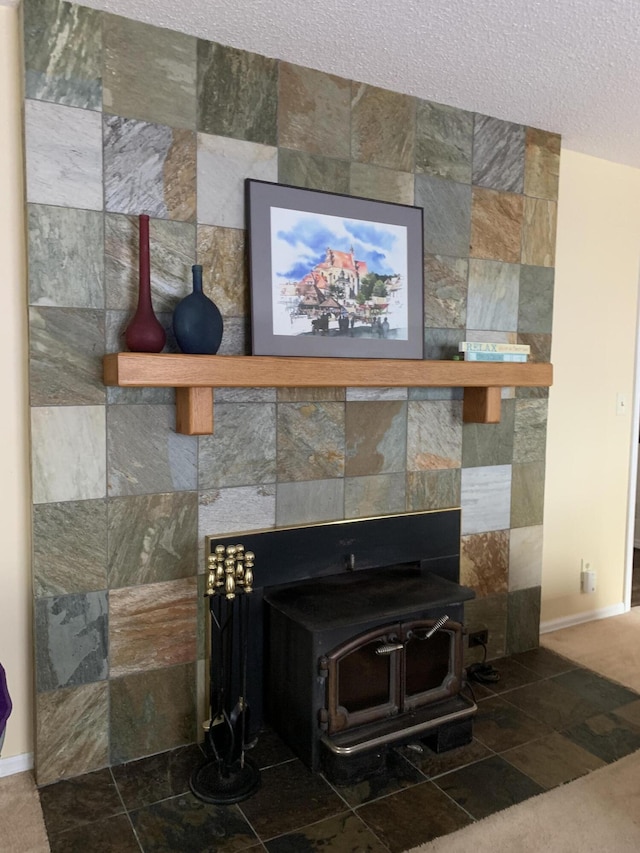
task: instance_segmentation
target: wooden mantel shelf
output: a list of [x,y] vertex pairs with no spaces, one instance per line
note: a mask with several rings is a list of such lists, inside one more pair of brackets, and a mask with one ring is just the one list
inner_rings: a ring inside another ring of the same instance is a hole
[[464,387],[463,418],[465,422],[496,423],[500,420],[501,387],[514,386],[551,386],[553,376],[552,365],[547,363],[510,363],[421,360],[281,357],[127,353],[104,355],[104,380],[106,385],[126,387],[176,387],[176,431],[190,435],[209,434],[213,433],[213,389],[217,387]]

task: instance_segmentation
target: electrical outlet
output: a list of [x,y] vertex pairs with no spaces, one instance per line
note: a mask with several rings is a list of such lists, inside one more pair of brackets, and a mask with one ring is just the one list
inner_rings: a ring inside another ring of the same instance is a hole
[[593,570],[591,561],[584,558],[581,558],[580,588],[582,593],[593,593],[596,589],[596,572]]
[[596,589],[596,573],[588,568],[581,572],[581,591],[584,593],[593,593]]
[[488,643],[488,630],[486,629],[470,632],[468,635],[468,648],[485,645]]

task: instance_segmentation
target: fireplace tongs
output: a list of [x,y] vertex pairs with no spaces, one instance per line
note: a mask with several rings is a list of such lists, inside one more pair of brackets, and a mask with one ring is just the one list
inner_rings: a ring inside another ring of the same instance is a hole
[[386,643],[377,647],[375,651],[376,655],[388,655],[396,651],[401,651],[410,639],[426,640],[432,637],[449,619],[449,615],[444,615],[434,622],[434,624],[422,636],[412,630],[408,634],[405,643]]

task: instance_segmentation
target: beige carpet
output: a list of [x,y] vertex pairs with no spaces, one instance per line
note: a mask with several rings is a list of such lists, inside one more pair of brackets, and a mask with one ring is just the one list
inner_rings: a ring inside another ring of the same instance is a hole
[[[413,849],[410,853],[558,853],[628,853],[640,851],[640,751],[613,764],[477,822],[462,830],[439,838]],[[640,693],[640,608],[635,608],[626,614],[566,628],[542,636],[539,642],[542,646]]]
[[49,853],[50,849],[39,799],[32,772],[23,772],[0,779],[0,850],[7,853]]
[[629,853],[640,851],[640,751],[619,761],[572,782],[493,815],[466,828],[413,849],[412,853],[535,853]]
[[640,606],[622,615],[599,620],[563,629],[541,636],[540,645],[579,663],[608,678],[640,692]]

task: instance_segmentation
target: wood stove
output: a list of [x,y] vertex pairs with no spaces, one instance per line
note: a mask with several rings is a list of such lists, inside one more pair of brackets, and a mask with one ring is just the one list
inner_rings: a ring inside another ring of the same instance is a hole
[[[455,509],[241,534],[235,537],[254,552],[262,588],[256,590],[252,611],[254,644],[250,652],[249,700],[255,730],[266,720],[312,770],[322,770],[336,782],[350,782],[380,770],[390,747],[422,738],[439,751],[469,741],[476,705],[463,694],[464,602],[474,597],[473,591],[459,584],[460,510]],[[208,550],[233,540],[208,537]]]

